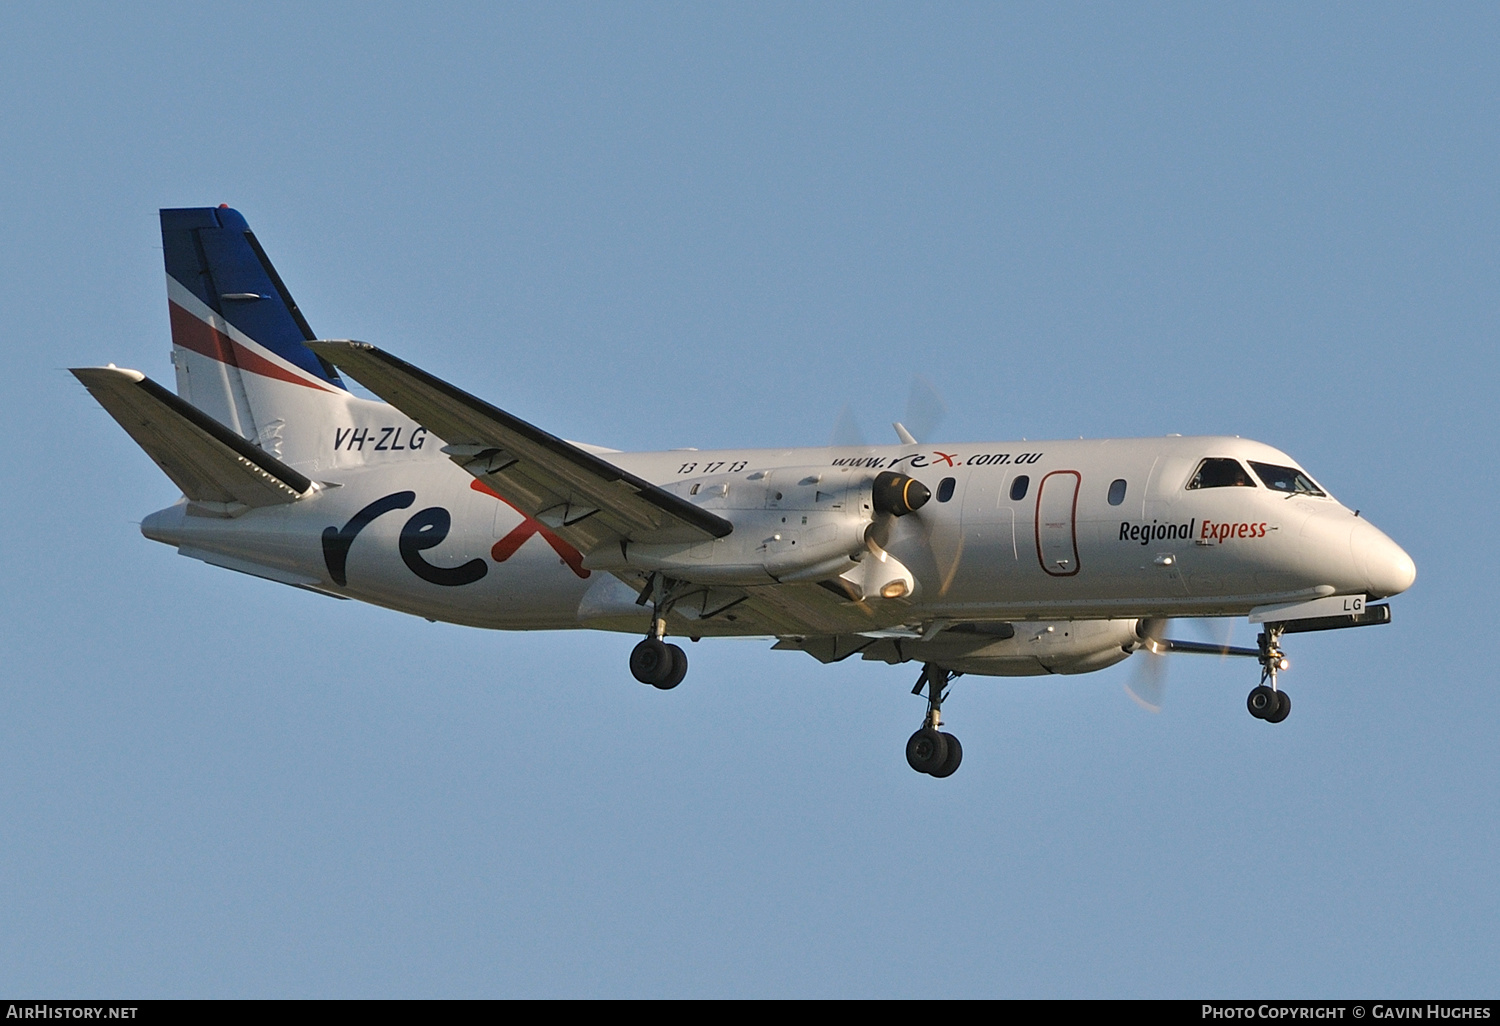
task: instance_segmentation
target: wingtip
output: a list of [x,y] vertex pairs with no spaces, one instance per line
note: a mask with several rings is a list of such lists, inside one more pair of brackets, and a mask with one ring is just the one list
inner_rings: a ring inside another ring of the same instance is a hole
[[136,370],[116,367],[113,363],[102,367],[69,368],[70,372],[83,383],[88,384],[90,380],[101,381],[113,378],[134,382],[139,382],[146,379],[146,374]]

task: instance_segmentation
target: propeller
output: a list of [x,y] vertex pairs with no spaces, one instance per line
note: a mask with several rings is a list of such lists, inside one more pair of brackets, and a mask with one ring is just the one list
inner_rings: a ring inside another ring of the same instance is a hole
[[[917,512],[932,497],[927,485],[905,474],[885,470],[876,476],[871,486],[872,519],[864,534],[865,547],[874,560],[868,566],[894,564],[874,573],[877,581],[890,576],[898,567],[900,575],[880,585],[877,593],[883,598],[892,599],[907,596],[915,584],[910,572],[886,550],[898,519]],[[900,421],[891,425],[903,445],[918,445],[920,437],[927,437],[946,415],[947,406],[931,381],[918,373],[912,379],[906,410],[906,422],[916,428],[915,434]],[[845,404],[838,414],[830,442],[833,447],[864,448],[868,445],[851,405]]]
[[830,439],[830,447],[849,448],[867,447],[868,443],[861,428],[853,413],[851,405],[846,402],[841,409],[835,422]]
[[[934,384],[922,374],[913,374],[903,421],[892,423],[898,437],[903,444],[915,444],[930,437],[946,416],[948,408]],[[864,447],[869,444],[851,405],[846,403],[840,410],[835,422],[830,439],[830,447]]]
[[883,470],[872,482],[871,495],[874,516],[865,533],[866,548],[882,563],[889,558],[886,548],[895,519],[917,512],[931,497],[931,491],[921,482],[907,475]]
[[1126,692],[1139,705],[1153,713],[1160,712],[1165,693],[1166,675],[1166,656],[1171,653],[1189,653],[1217,655],[1222,659],[1230,656],[1259,657],[1258,649],[1233,646],[1231,642],[1235,624],[1235,618],[1211,618],[1194,620],[1200,631],[1213,639],[1207,642],[1178,641],[1166,638],[1173,622],[1168,618],[1149,617],[1138,620],[1136,632],[1141,641],[1134,648],[1143,655],[1135,664],[1131,679],[1125,685]]
[[918,441],[930,439],[947,414],[948,407],[934,384],[922,374],[914,374],[909,392],[905,418],[902,423],[914,440]]
[[1165,635],[1171,624],[1171,619],[1158,617],[1142,618],[1137,623],[1136,633],[1141,640],[1136,650],[1142,654],[1141,658],[1134,660],[1131,680],[1125,684],[1126,693],[1141,707],[1153,713],[1160,713],[1165,691],[1166,663],[1165,656],[1169,650],[1166,644]]

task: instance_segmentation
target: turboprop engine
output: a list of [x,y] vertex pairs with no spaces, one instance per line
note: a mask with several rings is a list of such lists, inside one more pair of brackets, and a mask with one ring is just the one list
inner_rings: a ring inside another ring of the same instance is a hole
[[911,596],[917,584],[909,570],[883,548],[895,519],[917,512],[931,497],[926,485],[909,476],[889,471],[873,475],[859,468],[805,467],[761,471],[745,475],[710,475],[673,482],[667,489],[730,520],[735,528],[729,536],[692,545],[625,545],[617,557],[614,551],[592,553],[584,564],[592,568],[648,570],[695,582],[744,586],[796,582],[833,582],[853,600]]

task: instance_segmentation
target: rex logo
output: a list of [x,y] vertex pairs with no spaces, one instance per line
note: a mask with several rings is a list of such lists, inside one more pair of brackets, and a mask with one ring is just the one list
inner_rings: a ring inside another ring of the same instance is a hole
[[[486,576],[488,568],[483,559],[475,558],[456,567],[440,567],[427,562],[421,553],[440,544],[447,538],[452,526],[451,514],[444,507],[434,506],[419,511],[407,520],[399,535],[398,550],[403,562],[419,579],[448,588],[470,584]],[[326,527],[321,537],[325,563],[332,581],[341,586],[347,586],[347,562],[349,551],[360,532],[376,519],[388,513],[408,508],[415,503],[415,491],[405,490],[382,497],[364,507],[341,528]],[[491,546],[491,558],[497,563],[507,561],[533,535],[540,534],[578,578],[588,578],[592,572],[582,566],[583,557],[580,551],[535,519],[523,514],[523,522]],[[502,501],[507,501],[478,480],[470,482],[472,488]]]

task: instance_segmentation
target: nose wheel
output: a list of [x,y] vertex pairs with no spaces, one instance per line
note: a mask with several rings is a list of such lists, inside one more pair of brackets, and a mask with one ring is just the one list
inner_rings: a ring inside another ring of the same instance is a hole
[[1273,723],[1279,723],[1286,719],[1290,712],[1291,706],[1290,696],[1285,692],[1262,685],[1252,689],[1247,699],[1247,709],[1253,717]]
[[1287,718],[1291,710],[1291,700],[1289,695],[1278,688],[1277,673],[1289,668],[1290,663],[1278,645],[1284,629],[1283,624],[1267,624],[1265,631],[1258,636],[1259,660],[1262,671],[1260,684],[1252,690],[1247,698],[1247,709],[1253,717],[1272,723],[1280,723]]
[[952,775],[958,768],[962,760],[962,746],[955,736],[937,729],[942,725],[940,712],[942,702],[946,697],[946,687],[957,674],[929,663],[925,666],[912,692],[919,695],[926,688],[928,695],[927,710],[922,727],[909,738],[906,747],[907,761],[913,770],[940,778]]

